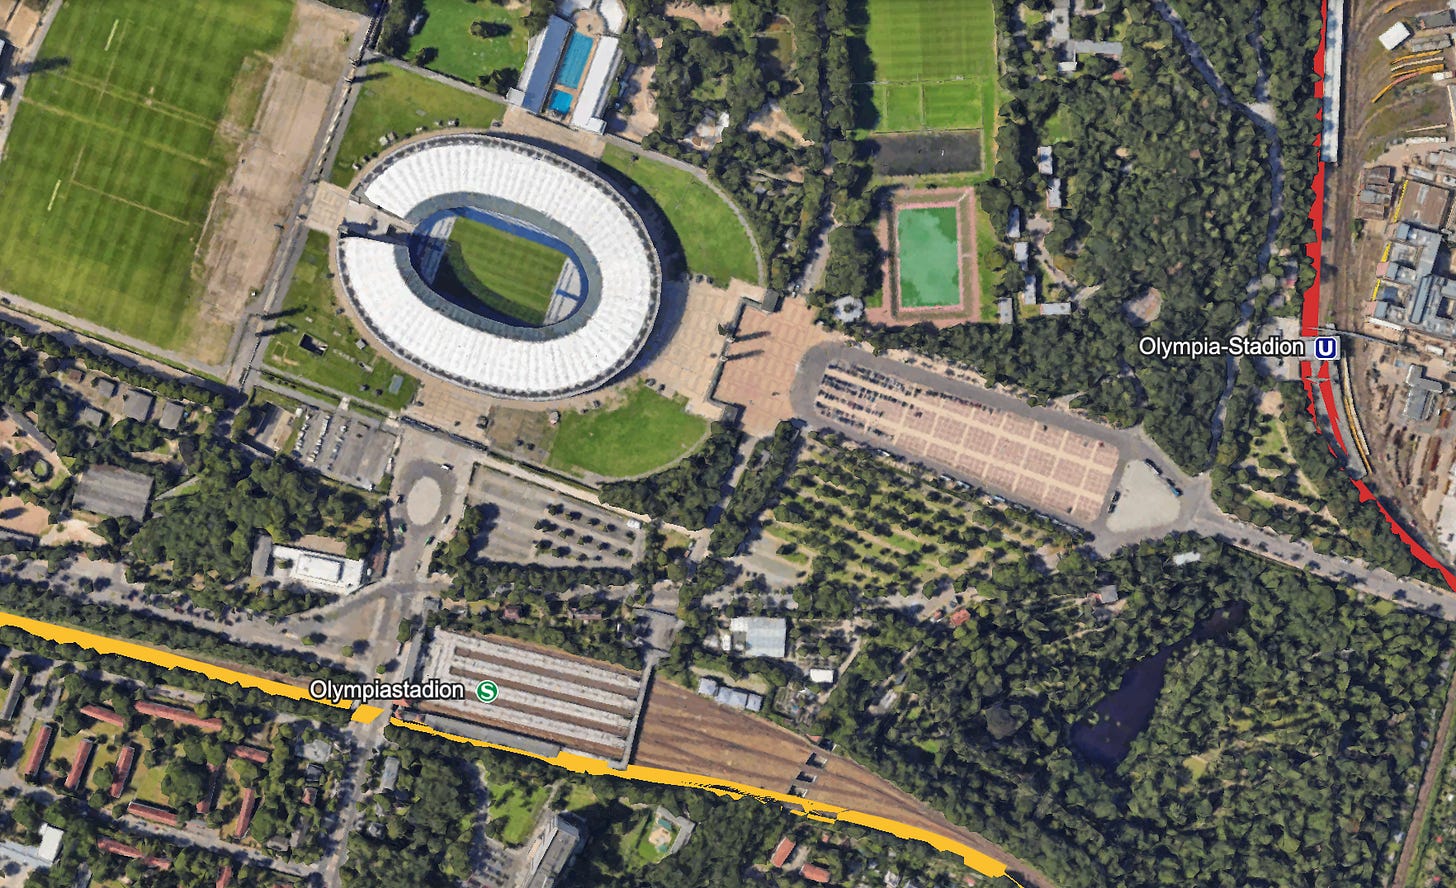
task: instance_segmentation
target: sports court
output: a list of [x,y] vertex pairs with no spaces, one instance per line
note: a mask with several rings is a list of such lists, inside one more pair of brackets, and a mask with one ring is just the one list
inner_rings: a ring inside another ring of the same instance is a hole
[[940,325],[980,319],[980,280],[976,254],[975,195],[972,188],[902,190],[893,196],[891,211],[878,222],[879,237],[886,259],[883,265],[883,306],[872,311],[870,320],[882,323],[931,321]]
[[253,121],[269,72],[268,54],[276,52],[289,26],[293,4],[287,0],[263,0],[247,4],[112,0],[102,3],[68,2],[60,8],[20,103],[0,173],[0,288],[164,347],[185,347],[195,334],[191,326],[202,287],[200,265],[214,194],[235,163],[239,143]]
[[960,300],[960,271],[958,257],[957,211],[955,207],[927,207],[901,209],[896,218],[897,229],[900,300],[902,305],[914,308],[957,304]]
[[867,37],[873,65],[873,101],[879,113],[877,131],[898,132],[931,129],[982,129],[988,132],[993,128],[996,102],[996,78],[995,15],[992,0],[961,0],[951,11],[943,0],[869,0]]
[[539,325],[545,322],[567,259],[560,251],[499,227],[459,215],[454,220],[435,282],[447,291],[476,300],[493,310],[529,325]]

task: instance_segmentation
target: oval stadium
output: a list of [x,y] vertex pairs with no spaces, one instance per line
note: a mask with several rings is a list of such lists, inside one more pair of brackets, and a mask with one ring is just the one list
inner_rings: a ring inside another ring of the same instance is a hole
[[355,186],[351,197],[372,210],[367,222],[346,222],[337,243],[337,261],[346,295],[361,320],[381,343],[410,365],[439,378],[498,397],[539,401],[564,398],[600,387],[627,368],[646,343],[659,309],[661,286],[660,260],[640,216],[608,182],[549,150],[486,134],[454,134],[415,141],[382,158]]

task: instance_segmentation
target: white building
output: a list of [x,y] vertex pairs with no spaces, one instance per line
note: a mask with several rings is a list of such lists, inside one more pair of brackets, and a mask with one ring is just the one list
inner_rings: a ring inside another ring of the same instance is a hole
[[352,559],[317,551],[287,546],[269,545],[265,537],[260,546],[267,554],[258,558],[260,567],[266,559],[266,566],[256,573],[285,582],[295,582],[308,587],[339,593],[351,592],[363,584],[364,564],[362,560]]
[[731,620],[729,629],[734,650],[747,657],[759,657],[784,658],[787,653],[787,624],[784,618],[754,617],[736,617]]
[[1409,27],[1402,22],[1397,22],[1379,36],[1380,43],[1388,51],[1394,50],[1411,37],[1413,33]]

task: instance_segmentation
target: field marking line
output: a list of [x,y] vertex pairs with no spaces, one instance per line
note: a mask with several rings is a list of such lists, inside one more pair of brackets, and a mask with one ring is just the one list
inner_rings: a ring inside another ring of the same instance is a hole
[[[111,134],[126,142],[138,144],[150,149],[205,167],[211,168],[221,165],[216,161],[192,155],[177,149],[165,143],[139,137],[135,134],[93,118],[89,118],[73,111],[27,98],[27,106],[40,108],[48,112],[74,121],[87,127]],[[110,94],[103,92],[103,96]]]
[[[991,878],[1007,875],[1007,865],[970,846],[923,828],[801,797],[701,775],[637,765],[617,771],[606,760],[564,752],[549,758],[520,749],[453,735],[391,716],[390,724],[465,744],[530,757],[575,773],[597,776],[607,775],[661,785],[703,790],[735,798],[747,797],[784,804],[800,816],[818,815],[870,828],[905,839],[922,841],[938,850],[958,854],[969,867]],[[214,680],[260,691],[265,694],[352,711],[351,721],[363,724],[374,723],[385,712],[381,707],[316,699],[303,688],[149,646],[1,611],[0,627],[16,628],[32,636],[60,644],[72,644],[102,655],[119,656],[158,667],[192,672]]]
[[47,206],[47,212],[51,211],[52,208],[57,196],[62,180],[58,178],[53,189],[50,199]]
[[122,21],[118,18],[113,21],[114,22],[104,48],[103,52],[109,52],[118,27]]
[[98,188],[73,180],[71,184],[77,187],[109,199],[155,215],[181,225],[194,228],[198,223],[180,218],[137,202],[110,193]]

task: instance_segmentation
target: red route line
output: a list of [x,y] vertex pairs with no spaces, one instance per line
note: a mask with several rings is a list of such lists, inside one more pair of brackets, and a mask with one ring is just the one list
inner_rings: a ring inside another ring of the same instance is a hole
[[[1304,294],[1301,315],[1303,336],[1316,336],[1320,313],[1321,255],[1323,238],[1325,161],[1320,159],[1312,185],[1315,198],[1309,215],[1317,237],[1306,247],[1307,254],[1313,261],[1315,275],[1313,283]],[[1414,539],[1363,481],[1349,478],[1358,491],[1360,503],[1373,501],[1387,522],[1391,531],[1422,564],[1439,572],[1450,588],[1456,592],[1456,575],[1434,555]],[[1317,377],[1312,374],[1312,361],[1301,361],[1300,370],[1308,401],[1308,411],[1318,433],[1322,433],[1315,398],[1314,388],[1317,379],[1330,421],[1330,430],[1343,451],[1343,438],[1339,429],[1327,364],[1323,365]],[[1322,20],[1321,39],[1314,59],[1315,99],[1323,99],[1328,11],[1328,0],[1322,0]],[[1323,133],[1322,129],[1315,136],[1314,147],[1317,152],[1321,145]],[[1322,106],[1316,113],[1319,120],[1324,119]]]

